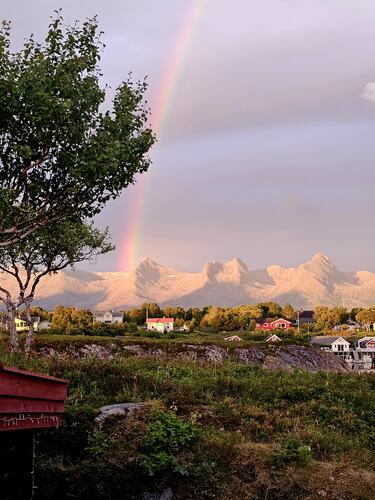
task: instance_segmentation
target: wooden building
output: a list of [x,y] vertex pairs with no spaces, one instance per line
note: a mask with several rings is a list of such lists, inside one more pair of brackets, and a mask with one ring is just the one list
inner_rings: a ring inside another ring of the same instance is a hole
[[61,424],[64,407],[64,402],[67,396],[68,381],[19,369],[0,366],[0,484],[1,500],[24,500],[32,498],[34,489],[33,471],[34,465],[34,439],[35,431],[50,428],[56,428]]

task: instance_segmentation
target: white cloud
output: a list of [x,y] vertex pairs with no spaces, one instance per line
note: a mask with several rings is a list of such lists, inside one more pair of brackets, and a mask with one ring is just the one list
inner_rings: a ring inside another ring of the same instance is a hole
[[361,94],[361,97],[364,99],[369,101],[370,102],[375,104],[375,82],[368,82],[365,86]]

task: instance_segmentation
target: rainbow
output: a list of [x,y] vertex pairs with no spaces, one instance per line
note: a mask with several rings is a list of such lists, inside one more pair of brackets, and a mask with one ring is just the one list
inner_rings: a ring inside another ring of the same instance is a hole
[[[162,140],[163,134],[169,113],[175,99],[176,92],[198,27],[203,14],[204,8],[208,0],[189,0],[189,6],[166,61],[160,82],[152,102],[152,121],[151,125],[158,139],[158,145]],[[128,226],[120,247],[120,262],[121,270],[130,271],[136,264],[141,233],[142,215],[151,178],[150,173],[138,181],[131,194],[131,201],[128,213]]]

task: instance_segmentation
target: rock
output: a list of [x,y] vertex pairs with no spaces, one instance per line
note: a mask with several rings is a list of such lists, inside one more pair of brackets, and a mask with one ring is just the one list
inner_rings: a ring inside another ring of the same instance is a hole
[[140,499],[141,500],[171,500],[173,497],[173,493],[171,489],[172,488],[166,487],[161,494],[157,493],[151,493],[147,492],[142,495]]
[[123,415],[128,414],[137,409],[146,406],[146,403],[123,403],[121,404],[108,405],[100,408],[100,414],[96,417],[95,421],[100,424],[101,423],[110,416],[119,415]]
[[261,364],[265,356],[265,354],[259,349],[255,347],[248,348],[238,348],[234,350],[234,355],[237,361],[250,365],[257,365]]
[[216,362],[221,362],[228,357],[228,351],[225,349],[221,347],[213,345],[209,346],[207,346],[207,347],[204,354],[207,361]]
[[116,347],[113,343],[106,346],[99,345],[95,344],[86,344],[81,348],[80,352],[83,357],[94,357],[103,360],[109,360],[113,359],[114,355],[114,350]]

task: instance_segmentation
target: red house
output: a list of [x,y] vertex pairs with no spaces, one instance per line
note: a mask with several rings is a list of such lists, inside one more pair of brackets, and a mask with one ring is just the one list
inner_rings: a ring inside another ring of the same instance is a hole
[[282,329],[286,330],[292,328],[293,326],[291,322],[285,319],[281,318],[260,318],[256,319],[256,329],[268,331],[276,329]]

